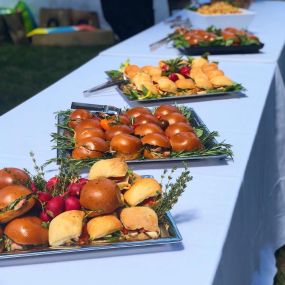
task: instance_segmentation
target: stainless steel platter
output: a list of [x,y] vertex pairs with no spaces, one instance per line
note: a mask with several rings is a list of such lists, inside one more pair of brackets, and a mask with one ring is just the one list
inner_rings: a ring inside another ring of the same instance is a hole
[[[152,163],[161,162],[174,162],[192,161],[203,160],[216,159],[220,160],[229,158],[227,154],[222,154],[214,155],[205,155],[201,156],[199,155],[191,156],[187,156],[171,157],[160,159],[139,159],[126,161],[130,164]],[[81,108],[86,109],[95,113],[102,112],[111,114],[120,113],[120,109],[112,106],[104,105],[97,105],[81,103],[73,102],[71,106],[72,109]],[[191,120],[191,125],[196,128],[202,128],[206,136],[210,133],[207,127],[203,122],[193,108],[187,107],[187,109],[192,113]],[[61,150],[57,149],[57,158],[65,158],[70,156],[70,151]],[[214,138],[207,142],[205,146],[206,148],[213,147],[218,144],[217,140]],[[62,125],[65,117],[58,116],[58,125]],[[63,135],[64,130],[58,127],[57,131],[59,135]]]

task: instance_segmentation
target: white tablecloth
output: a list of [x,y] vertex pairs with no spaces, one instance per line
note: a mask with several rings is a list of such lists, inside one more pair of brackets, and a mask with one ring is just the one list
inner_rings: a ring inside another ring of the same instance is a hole
[[[275,132],[284,126],[284,88],[280,83],[280,72],[276,65],[277,58],[273,61],[249,61],[225,60],[221,57],[220,64],[227,74],[245,86],[247,97],[204,101],[197,100],[187,104],[194,108],[210,130],[219,130],[220,137],[233,145],[234,161],[222,162],[200,162],[192,163],[191,171],[194,178],[184,195],[172,212],[183,238],[183,243],[179,245],[165,246],[143,249],[112,251],[105,254],[82,255],[62,258],[69,262],[40,263],[44,260],[30,260],[31,265],[0,267],[0,285],[23,283],[36,284],[47,284],[106,283],[143,284],[147,282],[169,284],[229,285],[270,284],[274,273],[273,251],[285,241],[285,237],[282,228],[285,221],[283,208],[284,194],[282,184],[284,180],[282,176],[284,156],[284,132]],[[0,140],[0,167],[9,166],[32,168],[32,164],[28,154],[30,150],[34,151],[40,163],[56,155],[51,149],[50,133],[55,131],[55,121],[53,112],[70,107],[70,102],[75,101],[102,104],[110,104],[123,107],[127,105],[126,101],[112,89],[99,96],[84,98],[81,94],[82,90],[103,82],[105,78],[103,71],[117,67],[128,56],[132,61],[142,65],[155,63],[158,58],[147,55],[139,57],[132,53],[132,41],[127,44],[128,54],[112,54],[103,53],[50,87],[6,114],[0,117],[0,128],[5,137]],[[137,171],[143,174],[152,174],[159,178],[162,168],[171,166],[155,164],[150,169],[146,166],[136,166]],[[281,49],[279,39],[275,44]],[[47,176],[52,176],[55,172],[50,172]],[[50,169],[56,168],[51,164]],[[279,13],[275,8],[275,15]],[[79,259],[71,261],[74,257]]]

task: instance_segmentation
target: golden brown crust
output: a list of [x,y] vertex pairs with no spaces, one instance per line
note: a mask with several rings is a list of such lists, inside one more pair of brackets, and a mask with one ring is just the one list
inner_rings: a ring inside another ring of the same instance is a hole
[[4,240],[2,239],[3,237],[3,231],[1,227],[0,228],[0,253],[2,253],[4,249]]
[[93,165],[90,169],[88,177],[89,180],[95,179],[99,177],[107,177],[105,178],[112,177],[123,177],[127,174],[128,170],[128,166],[123,158],[113,158],[111,159],[101,160],[93,164]]
[[151,133],[153,134],[149,134],[143,137],[142,140],[141,139],[143,145],[147,144],[152,146],[156,146],[166,148],[170,148],[170,143],[167,137],[164,135],[157,133]]
[[145,135],[153,133],[157,133],[164,134],[164,133],[161,127],[156,124],[152,123],[147,123],[149,124],[144,124],[140,125],[135,128],[135,135],[137,135],[141,137],[145,136]]
[[136,125],[146,124],[150,123],[159,125],[160,123],[159,121],[154,115],[150,114],[143,114],[135,118],[134,123]]
[[110,144],[112,151],[115,151],[117,157],[121,157],[121,154],[126,155],[131,155],[139,153],[141,151],[142,147],[141,140],[136,137],[132,135],[126,134],[120,134],[113,137]]
[[164,116],[163,119],[167,121],[169,124],[170,125],[180,122],[184,122],[186,123],[188,122],[186,117],[180,113],[176,112],[171,112],[173,113],[170,113]]
[[11,167],[7,167],[0,170],[0,189],[1,189],[7,186],[15,184],[26,185],[30,179],[29,175],[24,171],[20,169]]
[[104,139],[105,139],[105,135],[104,131],[100,128],[92,128],[90,129],[79,129],[79,131],[75,132],[75,136],[74,136],[76,141],[80,141],[85,139],[87,138],[94,137],[98,137]]
[[162,105],[160,106],[156,109],[154,114],[159,118],[169,114],[170,113],[174,113],[172,112],[178,113],[180,112],[179,108],[175,106],[171,105]]
[[122,229],[122,225],[120,221],[116,216],[112,215],[104,215],[106,216],[102,216],[96,217],[90,220],[87,224],[87,230],[91,240],[97,239],[113,233]]
[[186,132],[182,133],[179,133],[174,135],[170,138],[170,142],[172,147],[172,150],[177,152],[184,151],[191,151],[198,150],[203,148],[203,146],[201,142],[197,136],[192,132]]
[[178,133],[185,132],[194,132],[194,131],[191,125],[187,123],[183,122],[179,122],[174,124],[173,124],[167,127],[167,129],[165,131],[166,136],[169,138],[174,135]]
[[131,108],[126,111],[126,115],[130,118],[135,118],[142,114],[151,114],[151,111],[148,109],[144,107],[133,107],[135,108]]
[[162,191],[161,186],[155,179],[151,178],[142,178],[134,183],[131,187],[124,195],[124,199],[127,203],[127,204],[131,206],[135,206],[139,204],[145,200],[146,199],[151,197],[155,197],[161,194]]
[[83,120],[87,119],[91,119],[93,115],[88,111],[84,109],[77,109],[71,113],[69,118],[70,120],[69,124],[68,122],[69,127],[73,128]]
[[126,229],[129,230],[134,230],[143,229],[147,231],[154,232],[159,232],[158,219],[156,214],[155,211],[148,207],[131,207],[127,208],[124,208],[121,213],[120,217],[121,221]]
[[23,198],[23,200],[17,204],[13,210],[5,211],[0,213],[0,223],[6,223],[10,221],[15,218],[20,216],[27,212],[34,206],[35,202],[34,198],[31,198],[27,201],[24,200],[25,196],[26,196],[32,193],[32,191],[27,188],[23,186],[17,185],[11,185],[13,186],[8,186],[1,189],[0,192],[0,209],[4,208],[16,200],[20,198]]
[[82,231],[84,215],[85,215],[83,211],[75,210],[67,211],[60,214],[53,219],[50,224],[48,236],[49,240],[49,244],[53,247],[63,245],[73,240],[77,240],[80,236]]
[[23,245],[36,245],[34,246],[48,244],[48,230],[42,226],[42,221],[38,217],[32,216],[17,218],[7,224],[4,230],[5,235],[13,241],[18,244]]
[[116,125],[112,126],[107,130],[105,134],[106,138],[106,140],[110,141],[114,136],[120,134],[124,133],[127,134],[131,134],[133,133],[133,129],[129,126],[125,125]]
[[95,215],[97,216],[106,214],[114,212],[118,207],[122,206],[122,202],[119,188],[116,183],[109,179],[102,177],[92,180],[88,181],[83,187],[80,196],[80,204],[85,208],[89,210],[96,211]]

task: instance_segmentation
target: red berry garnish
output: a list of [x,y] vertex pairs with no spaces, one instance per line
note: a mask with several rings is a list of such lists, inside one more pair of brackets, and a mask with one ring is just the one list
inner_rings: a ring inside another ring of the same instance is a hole
[[161,68],[162,72],[163,70],[164,72],[169,70],[169,66],[166,64],[164,64]]
[[169,75],[168,78],[172,81],[174,82],[178,80],[179,79],[177,75],[178,74],[173,73]]
[[187,66],[184,66],[180,68],[179,71],[180,74],[187,78],[189,78],[190,74],[191,68]]

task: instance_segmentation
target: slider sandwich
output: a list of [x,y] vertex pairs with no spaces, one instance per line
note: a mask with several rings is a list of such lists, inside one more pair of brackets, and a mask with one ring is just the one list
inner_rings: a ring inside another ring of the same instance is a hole
[[138,206],[136,205],[145,206],[153,206],[160,197],[161,197],[162,189],[161,185],[154,179],[152,178],[142,178],[134,183],[129,190],[125,192],[124,197],[124,201],[130,206]]
[[60,214],[54,218],[51,222],[49,227],[48,238],[49,243],[51,247],[64,246],[68,246],[73,244],[77,244],[82,232],[84,216],[85,215],[83,211],[75,210],[70,210],[72,211],[67,211]]
[[157,239],[160,234],[160,230],[158,224],[158,219],[157,215],[154,210],[148,207],[131,207],[127,208],[124,208],[121,213],[120,216],[121,221],[124,227],[123,231],[125,239],[131,241],[136,240]]
[[7,224],[4,230],[5,238],[5,247],[6,251],[23,250],[28,250],[36,247],[40,247],[48,245],[48,229],[42,226],[42,221],[38,217],[32,216],[27,216],[18,218],[17,218]]
[[10,221],[15,218],[20,216],[27,212],[34,206],[35,202],[32,191],[25,187],[20,185],[12,185],[4,187],[0,191],[0,223],[6,223]]
[[133,173],[129,169],[127,164],[123,158],[113,158],[111,159],[101,160],[95,163],[94,163],[89,172],[88,179],[91,180],[96,179],[100,177],[104,177],[110,179],[116,183],[118,183],[117,184],[121,191],[126,190],[130,188],[132,182],[137,180],[141,177],[138,175]]
[[3,231],[1,227],[0,228],[0,253],[2,253],[4,249],[4,240]]
[[120,240],[121,235],[121,231],[123,227],[122,223],[120,221],[116,216],[112,215],[104,215],[106,216],[102,216],[96,217],[90,220],[87,224],[87,231],[90,237],[90,240],[96,242],[116,242]]

